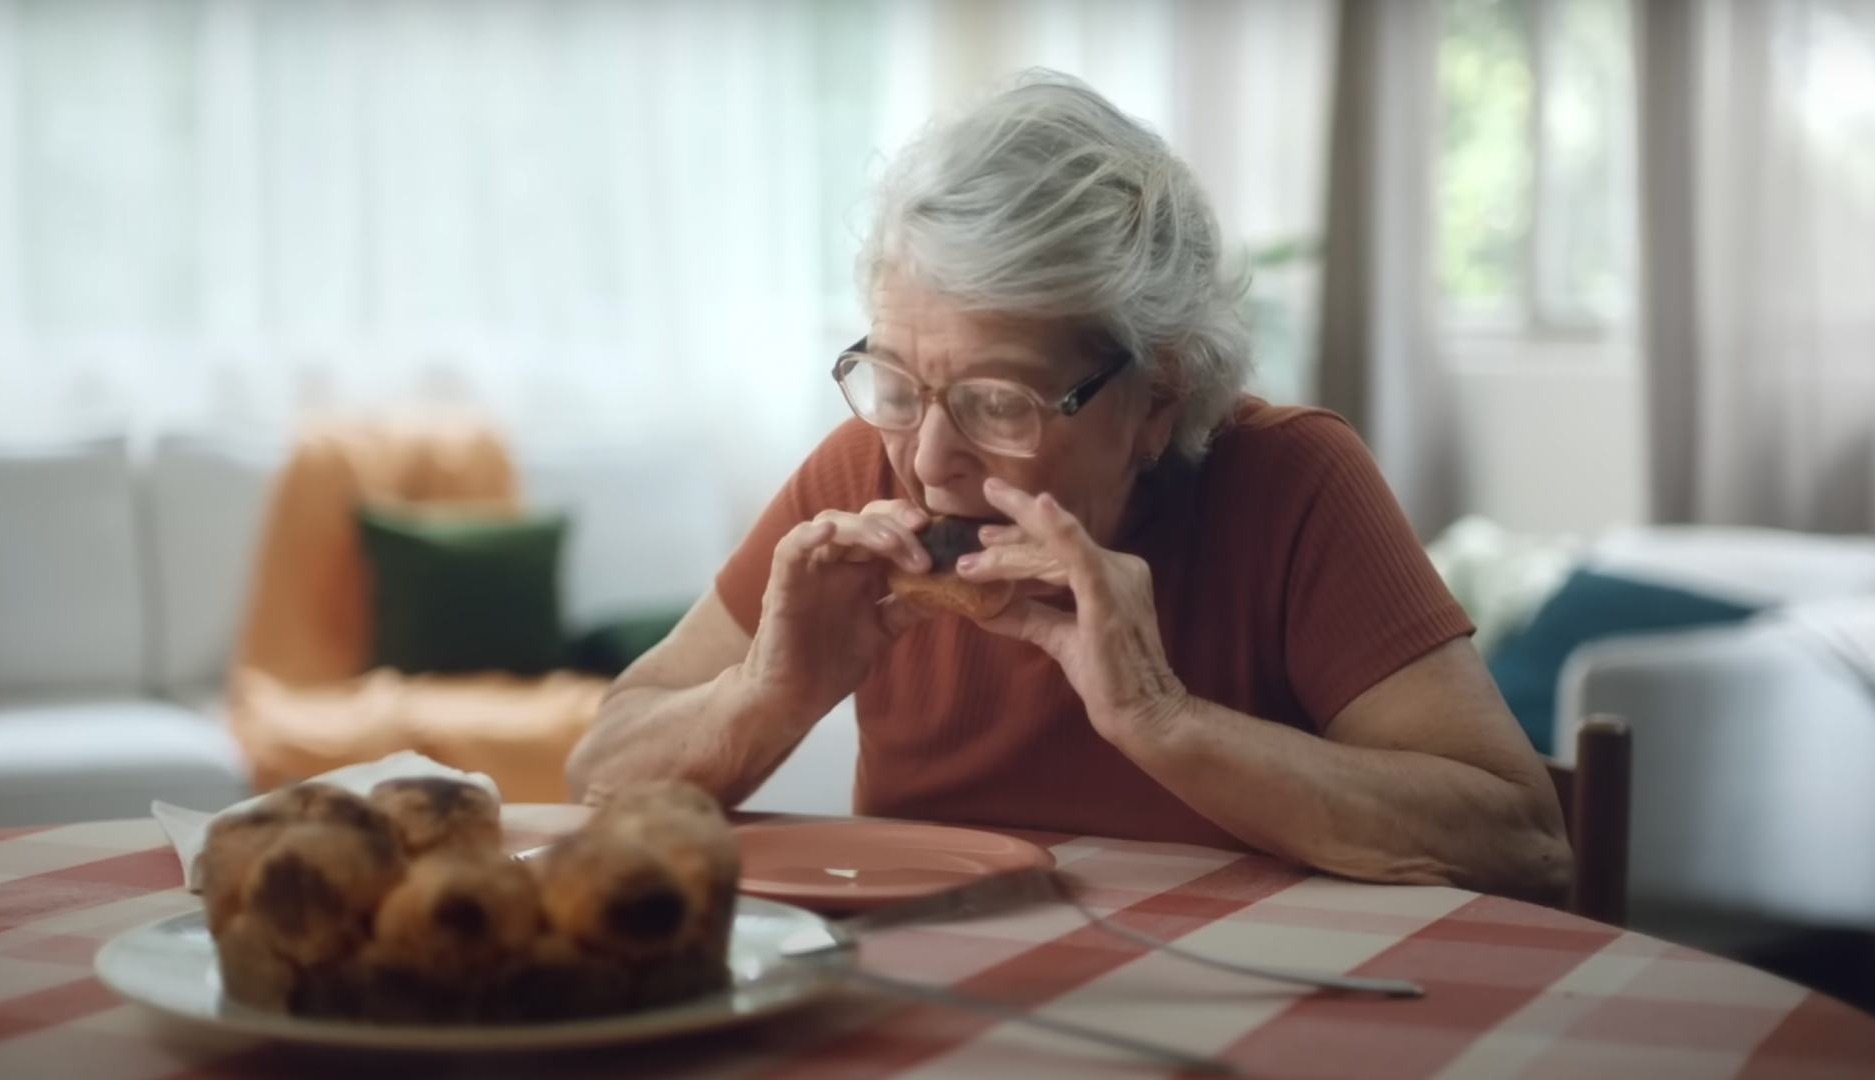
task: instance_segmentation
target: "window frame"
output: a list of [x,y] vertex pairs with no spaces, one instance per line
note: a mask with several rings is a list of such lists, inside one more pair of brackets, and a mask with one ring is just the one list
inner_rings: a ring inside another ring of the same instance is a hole
[[[1433,223],[1436,328],[1439,336],[1478,346],[1480,351],[1521,343],[1555,345],[1544,352],[1572,356],[1625,340],[1626,320],[1562,315],[1547,302],[1540,284],[1545,255],[1556,240],[1556,226],[1544,209],[1544,189],[1548,154],[1544,124],[1549,104],[1548,77],[1561,5],[1570,0],[1527,0],[1529,13],[1524,43],[1531,86],[1523,130],[1529,162],[1527,185],[1528,220],[1519,243],[1520,276],[1503,309],[1466,311],[1450,302],[1439,269],[1445,234],[1443,194],[1434,202]],[[1447,111],[1443,87],[1435,81],[1437,129],[1433,133],[1435,175],[1445,167],[1444,139]],[[1443,32],[1436,37],[1443,48]]]

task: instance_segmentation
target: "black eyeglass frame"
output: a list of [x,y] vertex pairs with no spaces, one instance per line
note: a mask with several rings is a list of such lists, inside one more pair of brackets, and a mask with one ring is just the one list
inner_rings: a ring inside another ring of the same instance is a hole
[[[1031,394],[1044,410],[1051,409],[1063,416],[1073,417],[1110,381],[1133,362],[1130,353],[1121,352],[1112,363],[1073,385],[1059,398],[1051,402],[1037,390],[1014,380],[1003,380],[1021,388]],[[841,389],[843,397],[858,418],[876,427],[881,426],[861,414],[845,391],[843,379],[849,370],[847,361],[856,355],[904,371],[900,367],[872,356],[867,351],[869,337],[863,337],[839,354],[831,371],[832,378]],[[931,388],[920,383],[921,402],[930,397],[942,398],[942,391],[949,388]],[[921,403],[920,416],[922,420],[923,407]]]

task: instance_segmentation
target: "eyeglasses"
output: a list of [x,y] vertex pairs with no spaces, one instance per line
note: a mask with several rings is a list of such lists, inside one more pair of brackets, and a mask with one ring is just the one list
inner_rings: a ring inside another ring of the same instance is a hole
[[914,430],[922,424],[929,400],[939,401],[959,433],[983,450],[1003,456],[1032,457],[1039,448],[1046,420],[1052,415],[1073,416],[1132,360],[1124,354],[1106,367],[1078,383],[1053,402],[1023,383],[997,378],[967,378],[939,387],[928,387],[905,369],[866,352],[868,341],[863,337],[838,358],[831,374],[856,417],[877,428],[896,431]]

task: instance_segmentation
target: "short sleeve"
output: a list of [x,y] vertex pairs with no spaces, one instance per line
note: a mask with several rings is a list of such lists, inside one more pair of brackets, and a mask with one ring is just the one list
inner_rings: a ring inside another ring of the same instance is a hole
[[1294,479],[1301,487],[1286,587],[1284,628],[1286,667],[1292,691],[1319,731],[1363,692],[1443,643],[1472,633],[1473,626],[1432,565],[1370,453],[1352,429],[1338,417],[1318,411],[1293,424]]
[[857,510],[877,498],[886,497],[890,475],[879,435],[857,419],[847,421],[829,435],[805,460],[775,496],[715,578],[715,592],[745,632],[753,635],[757,626],[776,545],[790,529],[828,509]]

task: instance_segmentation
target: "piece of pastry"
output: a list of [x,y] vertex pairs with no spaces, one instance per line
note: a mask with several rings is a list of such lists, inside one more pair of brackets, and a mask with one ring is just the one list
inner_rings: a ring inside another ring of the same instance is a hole
[[284,821],[341,825],[360,831],[376,848],[395,844],[395,836],[388,819],[365,798],[332,784],[320,782],[302,782],[273,792],[253,808],[255,813],[279,815]]
[[893,596],[930,611],[955,614],[975,620],[991,619],[1007,608],[1015,593],[1014,582],[972,582],[959,577],[955,570],[956,561],[963,555],[982,550],[978,529],[987,522],[959,517],[937,516],[917,536],[933,562],[929,572],[915,573],[896,568],[888,572],[887,582]]
[[195,860],[193,878],[203,898],[210,933],[219,937],[227,925],[240,914],[245,877],[253,862],[289,824],[277,815],[251,811],[216,818],[210,825],[203,845]]
[[674,886],[683,897],[688,918],[670,937],[673,950],[697,950],[706,955],[725,956],[740,874],[739,846],[715,801],[694,787],[660,785],[663,791],[645,791],[633,797],[629,788],[595,814],[587,828],[622,846],[643,847],[669,868]]
[[526,955],[508,969],[482,1001],[489,1019],[513,1022],[535,1022],[614,1013],[630,1008],[635,998],[635,968],[618,964],[594,953],[563,934],[551,931],[537,937]]
[[542,927],[538,889],[526,866],[498,853],[460,854],[446,851],[414,861],[401,882],[385,896],[375,913],[371,962],[446,980],[476,979],[497,972],[528,951]]
[[250,918],[236,914],[215,933],[218,966],[224,991],[230,996],[246,1004],[265,1009],[282,1010],[287,1008],[294,994],[300,974],[296,966],[272,948],[268,938]]
[[357,831],[378,859],[394,858],[397,845],[388,819],[363,799],[334,785],[310,782],[275,790],[244,812],[220,817],[211,822],[194,867],[194,882],[204,899],[211,934],[239,913],[249,869],[285,829],[294,824],[329,824]]
[[304,968],[342,961],[366,940],[378,905],[402,877],[404,866],[400,852],[386,849],[367,832],[342,825],[301,823],[287,826],[248,866],[240,898],[240,913],[273,951]]
[[385,780],[373,787],[369,802],[387,817],[407,857],[415,858],[433,851],[498,852],[501,839],[500,808],[496,798],[480,786],[444,777],[414,777]]
[[500,853],[497,805],[482,789],[449,781],[387,781],[364,800],[325,785],[303,785],[271,795],[250,811],[218,821],[200,858],[225,989],[234,1000],[304,1016],[353,1018],[385,1023],[469,1023],[554,1020],[611,1014],[683,1000],[725,985],[740,857],[721,808],[702,790],[681,782],[639,784],[616,791],[582,828],[524,864]]
[[668,865],[652,849],[611,828],[586,828],[558,841],[541,857],[528,861],[539,886],[541,903],[549,928],[587,949],[625,963],[670,952],[696,916],[693,900]]

